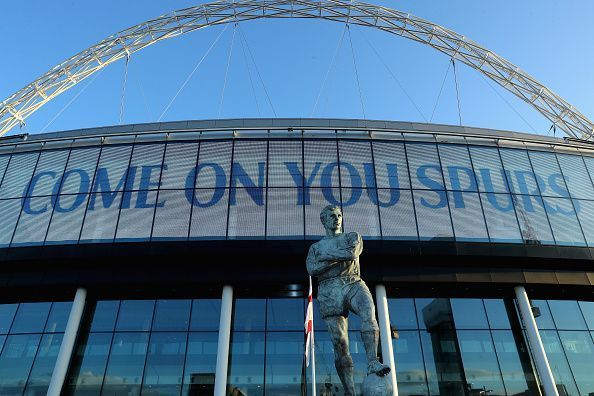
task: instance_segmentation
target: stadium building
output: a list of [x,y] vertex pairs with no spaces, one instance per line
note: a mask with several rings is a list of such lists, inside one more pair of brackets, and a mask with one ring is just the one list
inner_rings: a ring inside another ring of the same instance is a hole
[[[304,321],[309,283],[304,261],[310,245],[325,235],[318,214],[328,204],[342,207],[344,232],[357,231],[363,236],[362,273],[376,299],[383,361],[391,365],[399,396],[593,396],[594,392],[594,124],[564,100],[511,63],[453,31],[403,12],[368,4],[339,0],[245,0],[221,1],[180,10],[126,29],[73,56],[0,103],[0,137],[50,100],[101,69],[156,42],[210,26],[262,18],[315,18],[378,29],[427,45],[472,68],[525,101],[568,135],[566,139],[498,130],[436,124],[344,119],[228,119],[125,125],[0,138],[0,395],[156,395],[277,396],[310,395],[311,375],[304,361]],[[318,311],[314,315],[317,394],[342,395],[331,342]],[[350,349],[355,361],[355,381],[359,390],[367,369],[357,316],[349,317]]]
[[[315,119],[243,119],[131,125],[6,138],[0,142],[0,239],[2,259],[2,301],[0,308],[0,395],[46,394],[76,290],[84,287],[87,295],[63,394],[212,395],[216,372],[223,288],[233,296],[227,380],[229,395],[297,395],[305,392],[307,381],[303,365],[303,325],[307,278],[304,261],[310,244],[324,235],[318,213],[328,203],[342,206],[345,230],[363,234],[362,274],[372,288],[382,284],[387,292],[399,395],[538,395],[539,387],[536,365],[517,306],[515,287],[523,286],[529,295],[558,392],[563,395],[589,395],[594,389],[594,306],[592,260],[594,236],[594,148],[592,144],[511,132],[439,125],[375,121]],[[341,395],[340,382],[334,372],[332,347],[320,316],[315,316],[318,391]],[[350,320],[351,344],[359,385],[364,375],[365,359],[355,316]]]

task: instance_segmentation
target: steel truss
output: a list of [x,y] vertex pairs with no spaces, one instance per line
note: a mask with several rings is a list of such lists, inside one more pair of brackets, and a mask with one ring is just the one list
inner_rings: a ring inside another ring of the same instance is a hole
[[315,18],[375,28],[425,44],[475,69],[532,106],[569,136],[587,140],[594,140],[594,123],[558,95],[510,62],[456,32],[406,13],[375,5],[345,0],[324,0],[320,1],[302,0],[224,0],[179,10],[139,24],[115,34],[59,64],[0,103],[0,137],[16,125],[24,123],[25,119],[49,101],[99,70],[152,44],[210,26],[266,18]]

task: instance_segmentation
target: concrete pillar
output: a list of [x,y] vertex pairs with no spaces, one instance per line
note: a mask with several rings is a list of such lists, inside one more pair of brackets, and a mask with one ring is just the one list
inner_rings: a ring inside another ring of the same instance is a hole
[[376,285],[376,294],[378,318],[378,322],[380,330],[381,350],[382,348],[383,363],[389,365],[391,369],[390,373],[392,380],[394,393],[393,396],[398,396],[398,391],[396,375],[396,369],[395,365],[392,341],[392,332],[390,324],[390,315],[388,307],[386,291],[385,285]]
[[555,382],[542,342],[532,311],[526,291],[523,286],[517,286],[514,288],[520,312],[524,323],[526,327],[527,338],[531,348],[540,380],[544,391],[544,396],[559,396]]
[[75,343],[86,301],[86,290],[83,288],[78,288],[74,299],[67,323],[63,339],[59,351],[52,375],[47,394],[49,396],[59,396],[66,378],[67,373],[73,352]]
[[226,396],[226,386],[228,370],[228,365],[230,345],[231,326],[232,318],[233,294],[233,290],[231,286],[223,286],[220,318],[218,343],[214,396]]

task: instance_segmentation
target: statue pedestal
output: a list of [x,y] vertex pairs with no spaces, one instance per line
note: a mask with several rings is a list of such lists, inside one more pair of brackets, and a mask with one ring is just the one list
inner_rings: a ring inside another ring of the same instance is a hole
[[364,379],[362,387],[363,392],[363,396],[393,396],[393,386],[391,382],[391,377],[389,374],[382,377],[375,374],[370,374]]

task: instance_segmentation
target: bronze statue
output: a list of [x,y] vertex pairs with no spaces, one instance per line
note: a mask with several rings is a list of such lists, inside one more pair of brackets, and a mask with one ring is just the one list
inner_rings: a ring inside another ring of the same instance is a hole
[[365,349],[368,362],[368,374],[384,376],[390,372],[390,367],[381,363],[377,355],[379,336],[379,328],[376,320],[374,303],[368,287],[360,277],[359,257],[363,249],[363,240],[357,232],[342,233],[342,214],[340,208],[330,204],[321,211],[320,219],[326,231],[326,236],[310,247],[307,259],[307,271],[318,280],[318,293],[317,297],[321,314],[327,325],[334,347],[336,369],[344,389],[345,396],[356,396],[353,378],[353,361],[349,351],[348,328],[348,315],[351,311],[361,318],[361,336]]

